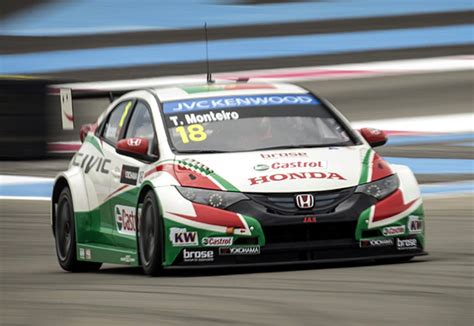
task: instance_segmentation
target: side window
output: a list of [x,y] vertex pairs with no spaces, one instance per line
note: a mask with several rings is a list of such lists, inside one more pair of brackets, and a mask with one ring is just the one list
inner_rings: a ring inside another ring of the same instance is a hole
[[103,133],[103,138],[115,145],[119,138],[121,130],[126,120],[128,113],[132,107],[133,101],[129,100],[131,101],[126,101],[117,105],[110,114],[105,125]]
[[125,135],[125,138],[130,138],[139,137],[148,139],[150,148],[150,154],[158,155],[157,139],[154,131],[152,118],[149,110],[146,105],[142,102],[138,102],[134,110],[129,123],[128,128]]

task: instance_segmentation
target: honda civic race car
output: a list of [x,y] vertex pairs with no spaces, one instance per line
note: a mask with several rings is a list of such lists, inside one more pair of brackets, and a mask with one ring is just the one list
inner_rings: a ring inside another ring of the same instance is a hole
[[102,262],[141,266],[146,274],[157,275],[164,268],[274,264],[363,260],[407,260],[424,253],[424,212],[418,184],[409,167],[389,164],[372,149],[388,141],[383,131],[366,128],[356,131],[329,102],[296,85],[237,82],[169,87],[128,92],[114,101],[95,123],[81,128],[82,147],[72,158],[68,170],[57,175],[52,196],[52,225],[59,264],[66,271],[87,271],[100,269]]

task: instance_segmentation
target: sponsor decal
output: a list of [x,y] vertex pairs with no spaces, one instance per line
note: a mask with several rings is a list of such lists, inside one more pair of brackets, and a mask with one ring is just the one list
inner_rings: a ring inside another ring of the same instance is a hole
[[260,253],[260,246],[254,246],[250,247],[229,247],[219,248],[219,254],[222,255],[259,255]]
[[403,225],[399,226],[395,226],[387,227],[383,228],[382,232],[384,236],[392,236],[401,235],[405,234],[405,226]]
[[327,168],[327,161],[311,161],[309,162],[297,161],[295,162],[276,162],[271,164],[271,168],[274,169],[280,169],[299,168],[323,168],[323,169]]
[[130,206],[116,205],[114,208],[116,224],[117,229],[118,233],[127,235],[136,236],[136,223],[135,208]]
[[89,249],[85,249],[85,259],[87,260],[91,260],[92,258],[91,250]]
[[338,173],[334,172],[297,172],[293,173],[283,173],[264,176],[249,178],[250,184],[251,186],[270,182],[274,182],[290,180],[313,179],[318,179],[341,180],[347,180],[343,176]]
[[131,257],[130,255],[126,255],[126,256],[120,258],[120,261],[125,263],[128,264],[135,262],[135,258]]
[[417,239],[401,239],[397,238],[396,241],[398,251],[399,250],[408,250],[417,249]]
[[317,222],[317,218],[315,217],[304,217],[303,222],[304,223],[315,223]]
[[245,107],[266,106],[291,105],[302,105],[319,104],[319,101],[310,95],[302,94],[292,95],[294,94],[275,94],[273,95],[259,95],[237,96],[218,97],[210,98],[175,101],[172,101],[163,103],[164,111],[165,114],[180,113],[203,110],[209,110]]
[[196,246],[199,244],[198,241],[198,236],[197,232],[191,231],[188,232],[186,228],[171,228],[170,231],[169,238],[173,246],[177,247],[184,246]]
[[80,248],[79,250],[80,254],[80,259],[85,259],[85,250],[84,248]]
[[313,208],[315,203],[314,196],[310,194],[300,194],[295,197],[295,201],[298,208],[303,209],[309,209]]
[[360,240],[360,247],[362,248],[381,247],[386,247],[393,246],[394,244],[394,239],[392,238],[388,238],[386,239],[364,239]]
[[408,226],[408,230],[410,234],[419,234],[423,232],[423,221],[419,216],[413,215],[409,215],[407,224]]
[[78,152],[74,157],[72,161],[72,165],[77,166],[84,170],[86,174],[93,170],[107,175],[110,171],[107,165],[111,163],[111,160],[84,153]]
[[231,246],[233,243],[233,238],[231,237],[204,237],[202,240],[202,245],[207,246]]
[[120,182],[126,184],[132,185],[136,185],[137,184],[139,168],[134,166],[122,165],[121,177]]
[[291,158],[306,157],[309,155],[305,152],[284,152],[280,153],[261,153],[260,156],[264,159],[268,159],[287,158]]
[[256,165],[255,165],[253,169],[256,171],[264,171],[269,169],[270,167],[268,165],[264,164],[258,164]]
[[204,123],[226,121],[237,120],[241,117],[237,112],[233,111],[226,111],[222,110],[217,112],[210,111],[206,113],[197,114],[191,113],[184,114],[184,118],[178,115],[168,116],[169,120],[173,123],[175,127],[187,125],[203,124]]
[[305,168],[321,168],[326,169],[327,167],[327,161],[315,161],[307,162],[301,161],[297,161],[295,162],[276,162],[271,164],[270,166],[266,164],[258,164],[254,166],[254,170],[257,171],[264,171],[270,169],[278,170],[279,169]]
[[210,250],[192,250],[184,249],[183,252],[183,261],[186,262],[209,262],[214,261],[214,251]]

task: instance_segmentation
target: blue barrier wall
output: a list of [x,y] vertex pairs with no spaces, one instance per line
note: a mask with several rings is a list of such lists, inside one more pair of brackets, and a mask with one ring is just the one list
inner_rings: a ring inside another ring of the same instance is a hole
[[236,5],[234,1],[218,0],[161,0],[157,1],[145,0],[116,0],[112,1],[98,0],[82,0],[66,1],[62,0],[50,3],[4,20],[1,25],[0,34],[11,35],[41,35],[82,34],[104,32],[180,28],[192,28],[201,27],[206,20],[210,26],[227,26],[259,23],[263,24],[294,21],[339,19],[360,17],[379,16],[470,10],[474,8],[473,0],[358,0],[320,1],[314,2],[308,1],[261,5]]

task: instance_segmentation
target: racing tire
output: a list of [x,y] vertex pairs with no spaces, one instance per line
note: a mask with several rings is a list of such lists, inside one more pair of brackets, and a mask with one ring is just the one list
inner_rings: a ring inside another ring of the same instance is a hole
[[71,272],[86,272],[99,270],[103,263],[78,261],[76,254],[76,238],[73,203],[71,194],[69,188],[65,187],[61,192],[58,199],[55,224],[55,244],[58,261],[62,269]]
[[150,276],[157,276],[162,272],[163,266],[162,268],[163,230],[163,220],[160,214],[159,206],[154,191],[149,191],[144,198],[138,225],[138,248],[140,260],[144,273]]

